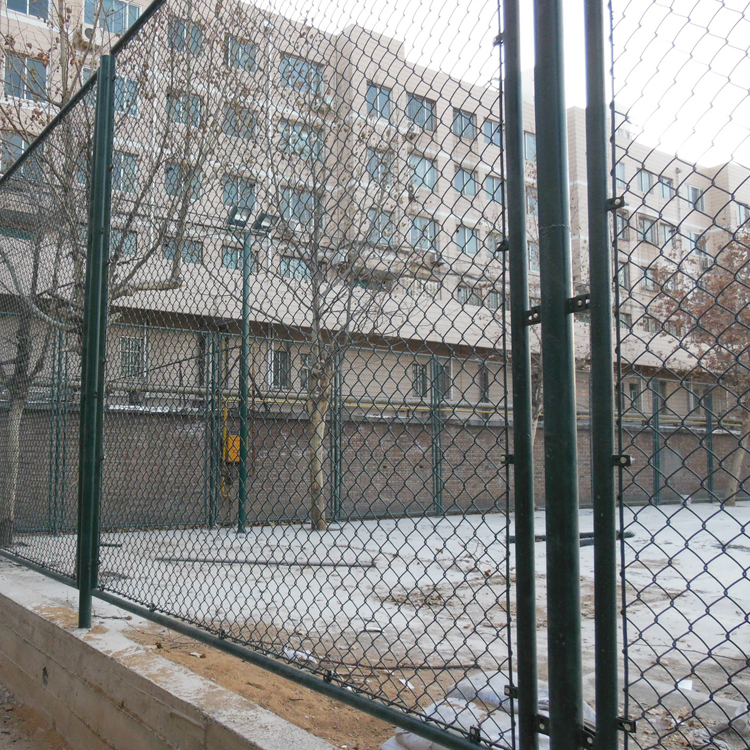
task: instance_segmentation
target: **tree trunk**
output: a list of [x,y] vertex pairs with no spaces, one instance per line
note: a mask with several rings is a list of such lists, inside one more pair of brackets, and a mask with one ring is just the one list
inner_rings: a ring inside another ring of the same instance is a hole
[[311,396],[308,400],[308,411],[310,419],[308,424],[309,436],[309,455],[311,510],[312,529],[322,531],[327,530],[326,511],[326,504],[324,494],[324,450],[327,427],[326,415],[328,410],[329,400],[327,396],[327,387],[321,382],[322,378],[318,376],[312,384]]
[[10,408],[7,414],[7,419],[2,442],[2,457],[4,464],[4,469],[2,475],[2,494],[0,494],[0,547],[7,547],[12,545],[13,537],[16,497],[20,455],[19,451],[21,419],[24,410],[25,398],[11,398]]
[[748,449],[747,443],[750,430],[750,409],[743,407],[744,412],[740,428],[740,437],[737,449],[732,457],[729,480],[727,486],[727,490],[724,503],[725,506],[735,506],[737,497],[741,483],[743,466]]

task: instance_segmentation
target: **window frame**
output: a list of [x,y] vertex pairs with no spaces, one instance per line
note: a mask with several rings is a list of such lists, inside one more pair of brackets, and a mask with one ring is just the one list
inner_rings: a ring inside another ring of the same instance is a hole
[[451,131],[454,135],[463,139],[474,140],[477,136],[476,117],[476,113],[453,107],[453,117]]

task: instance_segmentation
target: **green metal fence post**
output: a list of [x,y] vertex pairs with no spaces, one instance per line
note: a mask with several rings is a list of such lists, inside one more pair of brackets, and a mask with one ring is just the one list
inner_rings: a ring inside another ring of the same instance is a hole
[[56,480],[58,437],[57,432],[58,428],[57,389],[56,381],[59,376],[57,361],[57,347],[60,336],[53,334],[51,358],[52,366],[50,389],[50,415],[49,438],[48,481],[48,530],[56,535]]
[[83,330],[79,467],[79,505],[78,546],[79,628],[91,628],[92,600],[98,553],[98,514],[101,491],[101,467],[103,442],[104,368],[107,304],[108,257],[111,199],[111,170],[113,146],[115,62],[112,56],[104,55],[100,62],[95,119],[87,252],[85,299]]
[[442,442],[442,425],[441,404],[443,396],[441,389],[442,385],[442,365],[434,354],[430,360],[430,413],[431,435],[432,478],[433,492],[433,510],[436,515],[442,515],[444,510],[443,505],[443,488],[442,465],[443,461]]
[[518,0],[506,0],[503,4],[504,53],[505,137],[510,298],[513,405],[513,466],[516,546],[517,652],[519,737],[521,750],[536,750],[538,743],[537,715],[538,711],[536,621],[534,485],[530,346],[528,327],[525,322],[525,313],[529,306],[528,293],[528,256],[527,252],[523,113],[522,108],[520,29],[520,12]]
[[708,391],[704,398],[704,406],[706,418],[706,433],[707,469],[707,486],[710,502],[714,502],[714,452],[713,429],[713,417],[712,394]]
[[338,350],[333,354],[333,369],[330,424],[330,436],[331,490],[331,517],[334,522],[340,520],[341,512],[343,480],[342,466],[343,454],[343,423],[342,378],[341,368],[342,352]]
[[605,88],[605,51],[604,8],[602,0],[584,0],[587,101],[586,114],[586,150],[587,154],[591,361],[590,384],[592,498],[594,507],[595,631],[596,710],[597,718],[596,743],[599,750],[614,750],[618,745],[617,553],[616,539],[617,521],[615,498],[614,448],[614,354],[612,330],[612,288],[613,268],[608,219],[607,108]]
[[660,418],[661,402],[660,381],[654,379],[651,381],[652,401],[652,416],[651,420],[652,434],[653,488],[652,497],[651,501],[655,506],[660,504],[661,469],[660,465],[661,461],[660,450]]
[[577,448],[575,369],[571,307],[572,281],[566,114],[564,92],[563,17],[562,0],[535,0],[535,98],[537,135],[541,305],[544,399],[545,475],[547,519],[548,633],[548,652],[550,695],[550,742],[552,750],[572,750],[580,745],[582,733],[582,679]]
[[248,231],[243,239],[243,250],[242,269],[243,273],[242,290],[242,306],[240,368],[240,387],[239,391],[240,403],[239,413],[240,423],[240,451],[238,479],[239,483],[238,494],[238,512],[237,533],[242,534],[246,532],[247,492],[248,488],[249,435],[248,424],[249,376],[249,348],[250,328],[249,324],[250,310],[250,279],[252,267],[251,244],[252,234]]

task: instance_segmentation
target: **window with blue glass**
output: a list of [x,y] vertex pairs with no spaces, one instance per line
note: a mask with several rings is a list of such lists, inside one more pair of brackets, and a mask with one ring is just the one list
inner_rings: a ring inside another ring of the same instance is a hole
[[486,143],[490,145],[501,146],[502,140],[502,128],[500,122],[490,119],[485,119],[483,126],[483,130]]
[[284,256],[280,258],[279,265],[280,273],[282,277],[295,280],[308,281],[312,278],[310,268],[307,262],[301,258]]
[[6,95],[18,98],[34,101],[42,101],[46,98],[47,70],[45,64],[40,60],[29,57],[10,54],[5,54],[5,63],[4,91]]
[[457,168],[454,179],[454,187],[460,194],[466,197],[472,197],[476,195],[477,191],[477,182],[475,173],[473,171],[462,168]]
[[122,33],[126,30],[140,17],[141,6],[122,0],[86,0],[84,14],[84,20],[86,24],[95,25],[111,33]]
[[165,166],[164,179],[165,177],[165,190],[168,196],[177,197],[181,196],[187,188],[189,191],[189,197],[191,201],[197,200],[201,194],[201,176],[200,172],[173,162],[169,162]]
[[256,59],[257,46],[252,42],[242,40],[228,35],[225,48],[225,60],[227,65],[234,68],[248,72],[253,72],[257,70]]
[[253,210],[255,203],[255,185],[252,181],[245,178],[234,175],[226,175],[223,180],[223,201],[224,205]]
[[133,230],[123,230],[112,228],[110,238],[110,254],[121,256],[132,256],[136,255],[137,249],[137,232]]
[[202,104],[201,96],[179,92],[167,92],[166,99],[168,117],[174,122],[180,124],[185,124],[197,126],[201,124]]
[[134,116],[138,116],[139,98],[138,83],[136,80],[118,76],[115,81],[114,98],[114,104],[115,110],[128,115]]
[[433,189],[436,183],[437,170],[433,160],[425,156],[417,154],[411,154],[408,158],[408,162],[411,172],[408,183],[410,188],[414,191],[424,188]]
[[181,261],[187,264],[200,264],[202,261],[202,244],[200,241],[184,239],[180,240],[176,239],[170,239],[165,242],[164,249],[164,259],[172,261],[177,257],[178,251]]
[[476,117],[474,113],[469,112],[459,109],[453,109],[453,116],[452,132],[461,138],[474,139],[476,136]]
[[291,122],[287,120],[281,120],[279,128],[279,149],[282,153],[298,155],[304,159],[314,159],[319,161],[323,159],[323,141],[320,130],[298,122]]
[[238,105],[226,105],[224,108],[224,119],[222,127],[223,133],[228,136],[252,140],[256,137],[256,120],[255,116],[251,110]]
[[301,58],[282,54],[280,62],[280,75],[283,85],[293,89],[302,94],[311,93],[315,95],[322,95],[324,86],[323,66],[311,62]]
[[457,230],[456,235],[456,243],[460,252],[462,252],[472,256],[477,254],[478,248],[478,240],[477,235],[474,229],[463,225],[460,225]]
[[48,0],[8,0],[6,9],[27,15],[33,16],[47,21],[49,12],[48,5]]
[[425,217],[413,216],[410,234],[410,244],[416,249],[426,252],[437,250],[437,226],[434,220]]
[[175,51],[185,52],[195,56],[202,56],[203,52],[203,30],[194,22],[174,17],[169,19],[168,26],[168,42],[171,49]]
[[409,93],[407,104],[407,117],[411,122],[427,131],[434,131],[436,122],[435,115],[435,103],[429,100]]
[[242,270],[243,257],[247,258],[249,266],[249,273],[253,274],[257,273],[257,256],[250,246],[253,242],[253,238],[247,234],[244,241],[246,244],[245,250],[237,245],[224,245],[222,249],[222,266],[230,270]]
[[135,193],[137,188],[138,168],[138,159],[136,155],[116,151],[113,153],[112,172],[112,189],[118,191],[128,193]]
[[319,205],[316,210],[316,202],[312,192],[304,189],[296,189],[288,187],[282,189],[281,204],[282,216],[286,221],[299,223],[307,226],[312,224],[314,214],[317,210],[319,220],[322,224],[322,216]]
[[367,114],[379,118],[390,120],[391,108],[391,90],[385,87],[377,85],[368,81],[366,98],[367,100]]
[[500,203],[503,203],[503,185],[500,177],[492,175],[488,175],[485,179],[485,192],[488,200]]
[[395,226],[393,222],[392,214],[372,207],[368,212],[368,217],[370,229],[368,237],[369,244],[388,247],[392,247],[395,231]]

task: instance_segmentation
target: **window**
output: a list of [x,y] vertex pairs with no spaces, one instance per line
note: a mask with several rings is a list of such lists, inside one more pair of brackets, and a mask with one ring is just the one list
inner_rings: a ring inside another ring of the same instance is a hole
[[639,382],[628,381],[628,398],[632,409],[640,410],[641,403],[641,390]]
[[110,246],[111,254],[117,254],[121,256],[127,255],[132,256],[136,255],[137,249],[137,232],[131,230],[125,231],[113,228],[112,227],[110,237]]
[[486,119],[483,124],[483,131],[486,143],[495,146],[501,146],[502,142],[502,128],[500,122],[490,119]]
[[256,119],[252,111],[246,108],[232,105],[224,106],[224,118],[222,130],[225,135],[232,137],[237,137],[252,140],[256,137]]
[[477,254],[478,248],[478,240],[475,230],[464,225],[460,225],[457,230],[456,235],[456,243],[460,252],[462,252],[472,256]]
[[255,184],[251,181],[245,178],[234,175],[228,175],[223,178],[222,202],[225,206],[235,206],[239,208],[253,209],[255,204]]
[[169,261],[173,261],[177,257],[178,249],[180,250],[179,257],[183,263],[190,264],[200,264],[202,261],[202,243],[199,241],[182,239],[181,241],[174,239],[168,239],[164,246],[164,258]]
[[138,82],[135,80],[118,76],[115,81],[114,94],[114,104],[115,110],[131,116],[138,116],[139,101]]
[[437,230],[436,223],[432,219],[416,216],[412,218],[412,223],[410,233],[410,243],[416,249],[426,252],[437,250]]
[[138,173],[138,157],[132,154],[114,151],[113,155],[112,170],[112,189],[118,191],[126,193],[135,193],[137,189]]
[[485,179],[485,191],[487,199],[501,204],[503,203],[503,185],[500,177],[492,175],[488,175]]
[[41,61],[29,57],[5,54],[5,78],[4,91],[6,95],[22,99],[34,101],[42,101],[46,95],[47,71],[45,64]]
[[750,208],[746,205],[742,204],[738,204],[738,221],[739,225],[744,225],[750,218]]
[[503,254],[507,248],[504,243],[504,239],[501,234],[493,232],[488,234],[485,239],[485,247],[490,259],[500,260],[502,258]]
[[688,384],[687,388],[688,394],[688,408],[691,416],[698,416],[704,414],[704,404],[703,400],[708,392],[707,386],[699,384]]
[[300,377],[300,391],[307,391],[309,387],[310,369],[311,371],[310,357],[310,353],[304,353],[300,355],[300,367],[299,371]]
[[228,66],[248,72],[253,72],[257,70],[256,61],[256,45],[251,42],[240,40],[232,36],[228,36],[225,49],[225,61]]
[[704,194],[702,190],[696,186],[688,185],[686,189],[686,197],[689,203],[697,210],[702,212],[705,211],[705,205]]
[[191,95],[179,92],[168,92],[166,96],[167,114],[170,120],[176,123],[196,126],[200,125],[201,121],[202,101],[200,96],[196,95]]
[[706,238],[701,232],[688,232],[689,241],[691,246],[690,251],[691,258],[698,262],[700,268],[704,271],[710,267],[713,261],[712,256],[707,252],[706,247],[707,245]]
[[168,41],[170,49],[180,52],[188,52],[195,56],[202,56],[203,34],[201,27],[191,21],[188,21],[177,18],[170,18],[168,25]]
[[681,337],[682,333],[680,325],[675,321],[669,320],[664,322],[664,327],[665,331],[677,338]]
[[406,294],[417,300],[421,295],[426,295],[434,299],[440,299],[440,282],[436,281],[419,278],[412,278],[407,280],[406,290]]
[[532,242],[528,242],[528,271],[535,273],[540,273],[540,252],[538,243]]
[[300,123],[295,123],[285,120],[280,121],[280,134],[279,149],[282,153],[298,155],[304,159],[312,158],[318,161],[323,159],[322,139],[320,130],[311,127]]
[[8,9],[16,12],[37,17],[44,20],[48,19],[48,0],[8,0],[7,5]]
[[186,188],[189,188],[189,200],[194,201],[201,197],[201,175],[199,171],[170,162],[165,165],[165,188],[167,195],[174,197],[181,197]]
[[535,162],[537,153],[536,135],[534,133],[524,132],[524,152],[525,160],[529,162]]
[[616,190],[625,190],[627,187],[625,164],[622,162],[618,162],[615,166],[615,172]]
[[390,89],[368,82],[366,95],[368,116],[372,116],[384,119],[389,120],[391,112]]
[[281,256],[279,263],[279,271],[282,277],[300,281],[311,281],[311,272],[307,262],[299,258],[287,256]]
[[651,316],[644,316],[641,320],[646,331],[650,333],[660,333],[662,329],[660,322]]
[[474,139],[476,135],[476,116],[472,113],[467,112],[459,109],[453,109],[453,116],[452,132],[459,137],[470,139]]
[[673,197],[675,193],[674,187],[674,183],[672,179],[663,175],[659,176],[659,192],[661,197],[665,199],[669,199]]
[[[296,222],[302,225],[312,225],[315,206],[315,201],[313,193],[307,190],[296,190],[288,187],[282,189],[281,209],[283,218],[287,221]],[[318,207],[319,220],[322,221],[322,216]]]
[[134,23],[140,16],[140,6],[120,0],[86,0],[84,14],[84,22],[96,26],[114,34],[121,34]]
[[370,229],[368,237],[368,242],[373,245],[392,247],[395,230],[391,213],[384,212],[372,207],[368,212],[368,217]]
[[476,195],[477,189],[477,184],[475,172],[462,168],[457,168],[454,179],[454,188],[462,195],[466,197],[471,197]]
[[412,367],[412,387],[416,396],[423,398],[428,395],[428,388],[427,365],[419,363],[414,363]]
[[621,213],[617,213],[615,216],[615,228],[617,237],[623,240],[629,240],[629,226],[627,214]]
[[407,118],[416,125],[428,131],[435,131],[435,106],[433,102],[415,95],[409,94],[407,104]]
[[301,94],[311,93],[318,96],[322,95],[324,82],[323,67],[303,59],[282,54],[280,65],[280,73],[282,84],[297,91]]
[[527,188],[526,193],[527,212],[529,216],[536,217],[538,214],[538,201],[537,190],[534,188]]
[[653,292],[658,290],[658,281],[656,277],[656,273],[654,269],[649,267],[644,270],[641,285],[644,290]]
[[479,393],[479,397],[478,399],[480,403],[486,403],[490,401],[490,371],[486,364],[482,363],[478,366],[477,378],[477,382]]
[[0,236],[12,239],[16,239],[24,241],[32,241],[33,236],[30,230],[20,227],[0,224]]
[[235,245],[224,245],[222,249],[222,267],[232,270],[242,270],[243,256],[245,253],[249,264],[249,273],[253,274],[257,273],[257,257],[250,247],[253,241],[252,237],[246,235],[244,253],[242,248]]
[[411,173],[408,185],[414,192],[423,187],[430,189],[434,189],[436,182],[436,168],[433,160],[421,155],[415,154],[411,154],[408,158],[408,163]]
[[384,151],[368,148],[367,170],[370,181],[375,184],[383,188],[390,187],[393,183],[393,172],[394,152],[390,151]]
[[660,223],[658,227],[659,235],[659,241],[662,247],[674,245],[674,238],[676,231],[675,227],[666,223]]
[[618,262],[618,280],[619,286],[625,289],[630,290],[630,267],[629,263],[625,262]]
[[647,170],[639,170],[637,177],[638,190],[645,194],[649,192],[653,186],[655,181],[655,175]]
[[638,228],[639,234],[644,241],[654,245],[657,243],[656,234],[656,220],[647,217],[639,216],[638,219]]
[[144,348],[144,340],[140,337],[120,337],[120,377],[131,380],[144,378],[145,373]]
[[270,364],[270,385],[272,388],[285,389],[289,389],[291,385],[291,352],[286,348],[278,348],[274,347],[270,352],[271,363]]
[[618,316],[619,322],[620,327],[628,330],[632,329],[632,314],[624,312],[619,312]]
[[473,288],[461,285],[456,288],[456,298],[459,303],[463,305],[474,306],[482,306],[482,299],[478,292]]
[[494,311],[499,309],[501,304],[501,299],[500,292],[494,290],[490,290],[486,295],[484,299],[484,305],[489,309]]
[[438,401],[450,398],[451,390],[451,363],[449,361],[444,364],[433,359],[432,379],[432,385],[436,392]]
[[[2,152],[0,161],[3,173],[15,162],[30,145],[19,133],[2,133]],[[24,163],[21,168],[21,173],[26,178],[30,180],[42,180],[42,175],[41,168],[36,154],[32,154]],[[40,144],[36,150],[41,151],[42,147]]]

